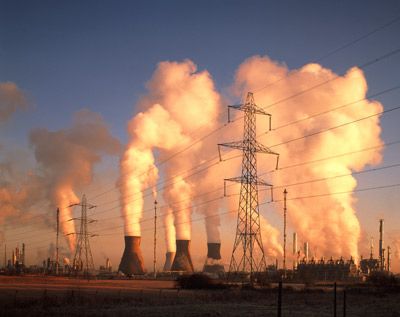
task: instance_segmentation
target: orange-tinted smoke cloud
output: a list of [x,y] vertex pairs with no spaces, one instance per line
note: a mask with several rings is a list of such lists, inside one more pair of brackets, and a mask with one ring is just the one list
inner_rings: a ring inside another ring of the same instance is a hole
[[[74,221],[67,221],[72,218],[72,212],[68,205],[80,202],[76,193],[91,182],[93,174],[94,164],[100,161],[102,154],[118,154],[120,146],[119,141],[110,134],[107,126],[101,116],[88,110],[82,110],[74,114],[72,127],[56,131],[50,131],[44,128],[33,129],[30,134],[30,141],[33,148],[36,160],[38,164],[38,175],[41,179],[41,189],[46,192],[46,197],[51,203],[49,207],[53,220],[56,207],[60,207],[60,223],[63,234],[75,233]],[[73,251],[75,247],[75,235],[67,235],[70,251]]]
[[[330,82],[308,92],[275,105],[266,110],[272,114],[273,128],[364,98],[367,92],[367,84],[363,72],[357,68],[349,69],[345,75],[335,79],[336,74],[318,64],[309,64],[295,71],[289,71],[286,66],[273,61],[267,57],[255,56],[248,59],[238,68],[234,88],[238,94],[242,95],[249,91],[254,91],[256,104],[265,107],[294,94],[328,80]],[[360,237],[360,225],[354,208],[355,198],[351,191],[356,188],[357,182],[353,175],[296,186],[288,187],[288,220],[290,228],[298,233],[299,241],[308,241],[311,249],[318,249],[319,254],[327,256],[348,256],[358,257],[358,244]],[[280,167],[311,161],[381,144],[379,117],[373,117],[366,120],[293,142],[271,148],[280,154]],[[379,102],[368,100],[357,103],[323,115],[278,129],[265,135],[267,123],[260,120],[258,124],[259,141],[270,146],[361,118],[382,111],[382,106]],[[362,170],[366,165],[378,164],[381,160],[381,153],[377,151],[344,156],[294,168],[285,169],[272,173],[272,181],[275,186],[283,186],[304,181],[330,177]],[[271,170],[270,158],[259,154],[258,165],[260,172]],[[289,200],[296,197],[348,191],[351,193],[336,195],[329,195],[319,198]],[[258,90],[267,84],[275,82],[274,85]],[[276,209],[281,212],[283,206],[279,205]],[[271,245],[271,239],[263,242]]]
[[[149,92],[139,103],[139,108],[143,110],[130,121],[128,128],[131,137],[121,162],[121,197],[125,219],[125,232],[129,235],[141,235],[139,223],[143,212],[143,197],[142,193],[145,189],[154,185],[158,178],[158,170],[154,164],[156,150],[161,161],[169,157],[190,144],[198,137],[214,127],[217,121],[219,102],[219,96],[215,91],[213,81],[207,71],[197,72],[196,66],[190,61],[179,62],[161,62],[147,85]],[[195,146],[170,160],[165,166],[164,173],[170,184],[164,191],[163,196],[168,206],[162,213],[168,214],[165,218],[167,247],[168,251],[174,251],[175,239],[191,239],[191,228],[192,198],[194,191],[194,182],[179,174],[196,166],[203,158],[203,142],[198,142]],[[175,229],[171,227],[172,219]]]
[[26,96],[23,92],[15,83],[11,82],[0,82],[0,123],[7,121],[12,115],[12,114],[18,110],[25,110],[28,106],[28,101]]

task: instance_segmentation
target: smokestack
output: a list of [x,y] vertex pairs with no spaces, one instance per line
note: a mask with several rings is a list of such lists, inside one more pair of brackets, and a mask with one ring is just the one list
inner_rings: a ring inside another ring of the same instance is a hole
[[295,231],[293,234],[293,251],[292,249],[293,255],[293,268],[294,270],[297,266],[297,234]]
[[370,259],[373,259],[373,246],[374,248],[373,243],[373,237],[371,237],[370,240]]
[[304,245],[304,254],[306,262],[308,262],[309,254],[309,247],[308,242],[305,242]]
[[379,253],[380,267],[382,271],[384,267],[385,262],[384,264],[383,244],[384,243],[383,240],[384,224],[384,220],[382,219],[380,219],[380,223],[379,232],[380,236],[379,245]]
[[22,244],[22,249],[21,262],[22,266],[25,266],[25,243]]
[[167,252],[166,254],[166,258],[164,266],[163,271],[171,271],[172,264],[174,260],[175,256],[175,252]]
[[387,248],[387,264],[386,268],[389,273],[391,270],[391,249],[389,245]]
[[221,256],[220,252],[221,244],[219,243],[207,243],[207,245],[208,249],[206,262],[203,269],[203,272],[210,273],[220,273],[224,272],[224,267],[222,263],[221,262]]
[[297,251],[297,234],[295,231],[293,234],[293,255],[296,255]]
[[139,236],[125,236],[125,247],[123,255],[118,270],[122,272],[127,276],[136,275],[141,275],[145,273],[142,254],[140,247],[141,237]]
[[194,270],[189,251],[190,240],[176,240],[176,253],[171,269],[171,271],[178,271],[193,272]]

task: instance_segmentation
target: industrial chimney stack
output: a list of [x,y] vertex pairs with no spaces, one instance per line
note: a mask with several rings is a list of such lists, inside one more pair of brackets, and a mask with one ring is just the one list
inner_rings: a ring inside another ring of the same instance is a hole
[[190,241],[191,240],[176,240],[176,253],[171,269],[171,271],[176,271],[193,272],[194,270],[192,262],[189,251]]
[[387,264],[386,269],[389,273],[391,270],[391,249],[389,245],[387,248]]
[[293,234],[293,251],[292,249],[293,255],[293,269],[295,269],[296,268],[298,263],[297,258],[297,234],[295,231]]
[[224,267],[222,263],[221,262],[221,256],[220,252],[221,244],[219,243],[207,243],[208,250],[207,254],[207,258],[203,269],[203,272],[210,273],[216,273],[214,274],[223,273],[224,271]]
[[163,271],[171,271],[172,264],[174,260],[175,256],[175,252],[167,252],[166,254],[166,258],[164,266]]
[[25,264],[25,243],[22,243],[22,252],[21,259],[21,263],[24,268]]
[[123,255],[118,270],[122,272],[127,276],[136,275],[141,275],[145,273],[142,254],[140,247],[141,237],[139,236],[125,236],[125,247]]
[[308,242],[305,242],[304,245],[304,253],[305,261],[308,262],[309,256],[309,247]]
[[382,219],[380,219],[380,223],[379,232],[380,236],[379,245],[379,253],[380,269],[383,270],[384,270],[385,263],[384,262],[384,254],[383,243],[384,243],[383,239],[384,229],[384,220]]

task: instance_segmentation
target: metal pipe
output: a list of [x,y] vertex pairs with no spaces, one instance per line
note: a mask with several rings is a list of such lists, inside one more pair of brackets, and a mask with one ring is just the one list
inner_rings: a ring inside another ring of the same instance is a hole
[[383,270],[384,270],[384,265],[385,265],[384,261],[383,244],[384,224],[384,220],[382,219],[380,219],[380,223],[379,232],[380,236],[379,245],[379,251],[380,269]]
[[293,268],[294,270],[297,266],[297,253],[298,249],[297,244],[297,234],[295,231],[293,234],[293,251],[292,249],[293,255]]
[[283,266],[284,276],[286,279],[286,233],[287,209],[286,199],[287,197],[287,190],[285,189],[283,193],[284,195],[284,224],[283,247]]
[[308,262],[309,254],[309,247],[308,242],[305,242],[304,245],[304,254],[306,262]]
[[153,263],[153,267],[154,277],[156,280],[156,253],[157,235],[157,200],[155,200],[154,203],[154,246]]
[[56,226],[56,275],[60,274],[59,273],[59,211],[60,213],[59,208],[57,208],[56,221],[57,221]]

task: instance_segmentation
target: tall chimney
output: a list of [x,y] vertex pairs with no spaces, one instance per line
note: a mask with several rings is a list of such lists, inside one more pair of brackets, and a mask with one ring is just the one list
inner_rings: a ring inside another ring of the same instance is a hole
[[190,240],[176,240],[176,253],[171,269],[171,271],[178,271],[193,272],[194,270],[189,251]]
[[384,223],[384,220],[382,219],[380,219],[380,223],[379,232],[380,236],[379,245],[379,255],[380,265],[380,269],[383,270],[384,268],[385,263],[384,262],[383,245],[384,242],[383,241]]
[[305,242],[304,245],[304,254],[306,262],[308,262],[309,254],[309,247],[308,242]]
[[373,242],[373,237],[371,237],[370,240],[370,259],[373,259],[373,247],[374,249]]
[[387,248],[387,264],[386,268],[389,273],[391,270],[391,249],[389,245]]
[[172,264],[174,260],[175,256],[175,252],[167,252],[166,254],[166,258],[164,266],[163,271],[171,271]]
[[22,243],[22,253],[21,260],[22,266],[25,266],[25,243]]
[[125,247],[123,255],[118,270],[122,272],[127,276],[136,275],[141,275],[145,273],[142,254],[140,247],[141,237],[139,236],[125,236]]
[[224,271],[224,267],[222,263],[221,262],[221,256],[220,252],[221,244],[219,243],[207,243],[208,250],[207,254],[207,258],[205,264],[203,268],[203,272],[210,273],[223,273]]
[[293,234],[293,251],[292,249],[293,255],[293,268],[294,270],[297,266],[297,250],[298,252],[297,247],[297,234],[295,231]]

